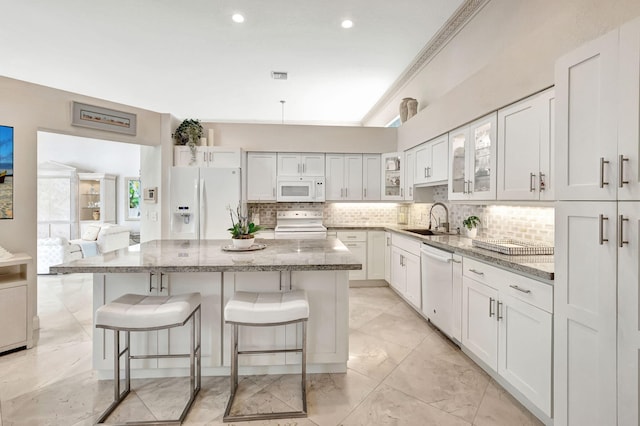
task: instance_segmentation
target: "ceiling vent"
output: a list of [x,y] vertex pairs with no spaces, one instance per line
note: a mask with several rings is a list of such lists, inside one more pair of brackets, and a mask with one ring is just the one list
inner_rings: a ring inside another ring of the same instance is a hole
[[272,78],[276,80],[287,80],[288,76],[288,74],[289,73],[285,72],[272,71],[271,74]]

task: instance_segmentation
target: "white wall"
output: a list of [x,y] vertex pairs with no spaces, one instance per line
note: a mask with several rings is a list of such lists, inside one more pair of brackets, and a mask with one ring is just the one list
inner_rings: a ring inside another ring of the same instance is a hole
[[38,132],[38,164],[48,161],[55,161],[72,166],[84,171],[117,175],[116,191],[117,223],[127,227],[133,231],[140,231],[140,221],[125,221],[125,177],[138,177],[140,173],[140,157],[141,147],[137,145],[78,137],[46,132]]
[[383,125],[398,114],[398,107],[403,97],[414,97],[420,102],[419,113],[401,126],[398,131],[399,149],[404,150],[455,128],[460,125],[554,84],[554,66],[556,59],[587,41],[597,37],[640,15],[640,1],[636,0],[490,0],[476,15],[399,93],[368,120],[364,125]]

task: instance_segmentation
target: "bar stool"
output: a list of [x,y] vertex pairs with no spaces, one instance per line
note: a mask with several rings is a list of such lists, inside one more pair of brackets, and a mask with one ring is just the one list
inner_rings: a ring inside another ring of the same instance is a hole
[[[190,293],[181,295],[169,296],[149,296],[130,294],[126,294],[97,309],[95,315],[96,328],[110,329],[114,331],[114,400],[99,418],[97,424],[103,423],[130,392],[130,360],[135,359],[190,358],[190,397],[179,418],[175,420],[143,421],[126,422],[129,424],[182,424],[200,389],[201,383],[201,293]],[[167,329],[185,325],[191,318],[190,352],[186,354],[154,355],[130,355],[130,331],[147,331]],[[120,393],[120,357],[125,356],[125,390]],[[124,332],[125,340],[124,349],[120,352],[120,332]]]
[[[225,322],[232,325],[231,342],[232,351],[231,370],[231,394],[223,418],[224,422],[307,417],[306,382],[306,336],[307,322],[309,315],[309,306],[305,290],[296,290],[291,292],[276,293],[236,292],[226,305],[224,310]],[[230,415],[238,385],[238,355],[249,354],[278,353],[288,353],[291,352],[302,353],[301,373],[302,411],[296,411],[248,414],[240,415]],[[302,348],[288,349],[238,351],[238,326],[273,326],[290,324],[302,322]]]

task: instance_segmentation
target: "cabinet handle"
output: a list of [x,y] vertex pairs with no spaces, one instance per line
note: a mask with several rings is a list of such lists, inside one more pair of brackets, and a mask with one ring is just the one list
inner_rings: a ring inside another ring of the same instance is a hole
[[480,276],[484,276],[484,273],[480,271],[478,271],[474,269],[469,269],[469,271]]
[[274,188],[276,187],[272,188],[272,191],[273,197],[276,197],[276,188]]
[[428,176],[428,168],[424,168],[424,178],[427,178]]
[[467,180],[464,180],[463,183],[463,194],[466,194],[467,192]]
[[409,196],[412,197],[413,197],[413,187],[410,187],[409,190]]
[[624,240],[623,232],[624,230],[623,226],[625,221],[629,221],[630,220],[622,215],[619,216],[618,229],[618,234],[619,247],[622,248],[625,244],[629,244],[629,241]]
[[390,246],[390,237],[386,237],[386,246]]
[[306,173],[306,165],[304,162],[302,165],[302,172],[303,174]]
[[358,245],[356,244],[351,244],[347,243],[346,246],[349,247],[358,247]]
[[367,190],[365,187],[363,190],[363,196],[366,200],[367,196]]
[[404,266],[404,256],[402,255],[400,255],[400,266]]
[[503,304],[503,302],[498,301],[497,304],[497,321],[499,321],[502,319],[503,319],[502,313],[502,309],[501,308]]
[[619,187],[622,188],[624,184],[629,184],[629,181],[625,181],[624,178],[624,162],[628,162],[629,158],[624,157],[624,155],[619,155]]
[[345,188],[345,198],[348,198],[348,188]]
[[536,177],[535,173],[530,173],[530,192],[534,192],[535,190],[535,177]]
[[493,307],[493,306],[495,299],[494,299],[490,297],[489,300],[489,317],[490,317],[494,316]]
[[341,188],[341,191],[340,198],[343,198],[344,196],[344,188]]
[[205,152],[203,152],[203,163],[206,163],[207,161],[207,153]]
[[431,177],[431,167],[427,167],[427,177]]
[[213,162],[213,154],[211,151],[209,154],[209,161],[210,163]]
[[546,189],[545,178],[545,173],[544,175],[541,171],[539,174],[539,191],[541,192],[545,190]]
[[150,293],[156,288],[152,285],[152,281],[153,279],[154,273],[150,272],[149,275],[149,291]]
[[166,289],[168,288],[164,287],[163,286],[163,279],[165,274],[164,273],[160,273],[160,292],[162,292]]
[[400,188],[400,195],[403,199],[404,196],[404,192],[403,188]]
[[458,260],[454,259],[451,259],[452,262],[457,264],[461,264],[462,262]]
[[301,173],[301,166],[298,162],[297,167],[297,172],[300,173]]
[[347,238],[354,239],[358,237],[353,235],[348,235]]
[[607,217],[600,213],[599,218],[599,245],[603,245],[604,242],[608,242],[609,240],[605,238],[604,237],[604,221],[608,221],[608,217]]
[[524,289],[516,285],[509,285],[509,287],[521,292],[528,294],[532,293],[530,292],[532,291],[528,289]]
[[600,183],[599,187],[604,189],[604,186],[609,184],[609,182],[605,182],[604,179],[604,170],[605,164],[609,164],[609,161],[604,159],[604,157],[600,157]]

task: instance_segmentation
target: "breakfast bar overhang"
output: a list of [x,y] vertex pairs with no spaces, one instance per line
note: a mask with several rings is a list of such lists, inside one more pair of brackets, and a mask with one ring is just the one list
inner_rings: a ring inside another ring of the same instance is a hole
[[[202,375],[228,375],[230,362],[230,327],[224,323],[222,310],[235,291],[277,292],[303,289],[307,291],[310,307],[307,342],[307,361],[309,373],[346,373],[348,354],[348,271],[362,269],[362,263],[335,237],[319,240],[255,240],[259,244],[266,244],[265,248],[252,251],[225,251],[230,240],[154,240],[94,257],[87,258],[52,267],[53,273],[93,273],[93,311],[123,294],[166,295],[199,292],[202,296]],[[243,327],[238,343],[243,349],[295,347],[300,344],[301,332],[297,324],[277,327]],[[175,354],[189,342],[188,329],[175,328],[168,330],[131,333],[131,353]],[[240,364],[240,374],[280,374],[299,372],[300,354],[275,353],[244,356]],[[188,374],[188,360],[177,358],[132,360],[132,377],[182,376]],[[93,329],[93,365],[100,378],[112,378],[112,338],[101,329]]]

